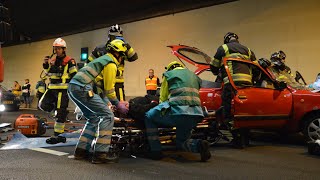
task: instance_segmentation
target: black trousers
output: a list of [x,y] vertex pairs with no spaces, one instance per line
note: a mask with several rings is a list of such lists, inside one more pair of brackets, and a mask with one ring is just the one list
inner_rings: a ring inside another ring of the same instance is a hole
[[66,119],[68,112],[67,110],[69,102],[69,98],[67,93],[67,89],[47,89],[45,93],[43,95],[39,102],[39,108],[44,111],[49,112],[54,111],[52,110],[57,110],[57,116],[56,114],[57,121],[55,122],[63,123],[67,120]]
[[234,96],[234,90],[231,84],[229,83],[228,83],[224,85],[222,92],[222,106],[224,107],[223,114],[226,121],[229,121],[233,119],[233,115],[231,111],[232,105],[232,100]]
[[124,87],[124,83],[115,83],[115,90],[117,98],[119,101],[125,101],[125,96]]

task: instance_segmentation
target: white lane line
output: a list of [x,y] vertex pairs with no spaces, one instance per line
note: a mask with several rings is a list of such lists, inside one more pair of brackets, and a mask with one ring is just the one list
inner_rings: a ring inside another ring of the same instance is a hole
[[42,148],[28,148],[31,150],[41,152],[50,154],[60,156],[68,155],[69,153],[62,152],[48,149]]

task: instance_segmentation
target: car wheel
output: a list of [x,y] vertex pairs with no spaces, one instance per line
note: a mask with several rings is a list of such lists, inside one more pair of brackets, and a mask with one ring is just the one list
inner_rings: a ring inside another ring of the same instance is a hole
[[311,115],[307,120],[305,123],[303,131],[303,133],[309,140],[316,141],[318,139],[320,139],[320,113],[316,113],[318,114]]

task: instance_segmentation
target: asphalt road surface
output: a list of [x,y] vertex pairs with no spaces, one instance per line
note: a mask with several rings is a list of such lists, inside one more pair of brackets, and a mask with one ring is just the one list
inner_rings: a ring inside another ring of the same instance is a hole
[[[143,158],[121,157],[120,162],[116,164],[104,164],[96,165],[86,161],[76,161],[67,157],[73,153],[74,147],[61,147],[49,148],[52,150],[65,153],[60,156],[32,150],[0,150],[0,180],[5,179],[28,179],[32,180],[41,179],[58,179],[62,180],[77,179],[179,179],[279,179],[320,179],[320,157],[308,155],[307,150],[301,136],[297,135],[285,137],[272,134],[256,133],[250,147],[240,150],[231,148],[225,143],[221,143],[211,148],[212,159],[205,163],[199,162],[199,154],[171,152],[165,152],[166,158],[160,161],[155,161]],[[0,122],[13,122],[22,113],[33,113],[41,116],[46,117],[45,113],[35,110],[21,110],[17,112],[5,112],[1,117]],[[70,113],[69,118],[73,120],[73,114]],[[50,131],[45,135],[50,135]]]

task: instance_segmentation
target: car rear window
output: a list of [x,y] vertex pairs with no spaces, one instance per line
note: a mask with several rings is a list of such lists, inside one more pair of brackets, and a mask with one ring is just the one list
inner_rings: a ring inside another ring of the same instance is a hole
[[186,57],[190,59],[196,63],[201,64],[208,65],[207,61],[211,61],[212,58],[205,54],[201,52],[194,49],[184,48],[182,48],[178,50],[179,54],[181,54],[181,55]]

